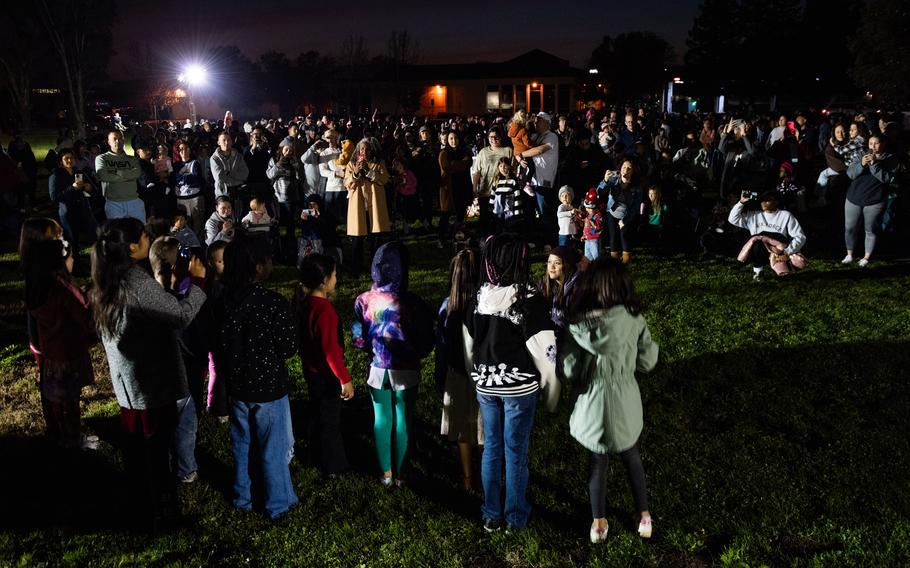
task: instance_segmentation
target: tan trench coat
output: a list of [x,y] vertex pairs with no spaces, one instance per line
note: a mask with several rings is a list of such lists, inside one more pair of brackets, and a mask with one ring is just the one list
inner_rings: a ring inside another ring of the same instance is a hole
[[353,160],[346,165],[344,180],[344,186],[348,191],[347,236],[365,236],[369,233],[378,233],[391,231],[391,227],[386,197],[385,186],[389,179],[389,175],[384,164],[380,161],[370,165],[367,176],[357,180],[354,174],[357,168],[357,163]]

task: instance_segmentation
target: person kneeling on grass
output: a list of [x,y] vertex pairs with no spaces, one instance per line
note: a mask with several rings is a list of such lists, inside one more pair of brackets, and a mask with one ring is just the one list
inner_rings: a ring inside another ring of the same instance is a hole
[[224,251],[224,273],[223,318],[221,324],[221,349],[223,365],[219,365],[219,375],[224,370],[230,406],[231,438],[234,461],[234,507],[248,511],[253,509],[251,468],[264,486],[264,506],[267,514],[272,520],[281,517],[298,502],[289,469],[294,443],[289,402],[290,384],[285,360],[297,353],[297,338],[294,321],[288,301],[279,294],[266,289],[262,284],[271,274],[272,264],[268,243],[259,238],[242,236],[231,241]]
[[738,203],[732,207],[728,220],[732,225],[749,230],[750,236],[738,255],[738,260],[743,263],[751,259],[755,281],[761,281],[764,265],[769,263],[776,274],[782,276],[789,274],[792,269],[798,270],[805,267],[806,259],[800,252],[806,241],[806,237],[798,221],[789,211],[778,209],[779,201],[777,192],[766,192],[759,197],[760,210],[746,210],[745,206],[750,200],[749,196],[744,194]]
[[639,536],[650,539],[653,529],[648,505],[645,474],[638,447],[638,442],[643,426],[642,400],[634,371],[651,371],[658,361],[658,345],[652,341],[647,324],[641,314],[641,302],[635,291],[629,270],[616,258],[600,258],[592,263],[580,278],[570,314],[570,323],[560,345],[561,369],[566,380],[577,384],[580,392],[570,418],[570,434],[590,452],[589,491],[593,520],[590,531],[591,543],[602,543],[607,537],[606,500],[605,494],[610,453],[619,453],[626,467],[636,506],[640,514]]

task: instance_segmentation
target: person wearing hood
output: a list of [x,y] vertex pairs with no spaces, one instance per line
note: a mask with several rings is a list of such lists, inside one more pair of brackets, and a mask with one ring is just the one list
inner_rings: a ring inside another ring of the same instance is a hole
[[382,483],[386,486],[400,486],[402,469],[409,445],[409,429],[420,379],[421,360],[431,352],[434,345],[433,314],[421,298],[408,291],[409,253],[401,241],[392,241],[378,248],[373,259],[371,271],[373,282],[371,289],[358,296],[354,305],[354,320],[352,328],[352,343],[355,348],[365,351],[371,358],[367,382],[374,408],[374,432],[378,461],[383,472]]
[[658,361],[658,345],[653,342],[628,268],[616,259],[604,257],[593,262],[580,278],[570,312],[570,322],[560,344],[560,369],[567,382],[574,384],[578,394],[569,422],[571,435],[590,453],[588,486],[593,519],[589,537],[593,543],[603,542],[607,537],[606,490],[610,454],[619,453],[626,468],[640,520],[638,531],[641,538],[650,538],[653,530],[648,506],[645,476],[638,447],[643,425],[642,401],[635,375],[636,371],[651,371]]
[[[476,296],[466,310],[463,325],[466,365],[474,382],[482,417],[485,448],[483,453],[481,473],[484,495],[481,511],[486,532],[494,532],[506,525],[519,530],[527,525],[532,510],[526,496],[529,475],[528,452],[539,390],[549,411],[554,411],[559,397],[559,385],[556,375],[556,340],[547,302],[529,282],[528,246],[521,238],[504,234],[487,238],[483,248],[482,274],[484,282]],[[505,465],[505,488],[502,474]],[[505,506],[501,499],[505,492]]]
[[216,200],[215,210],[206,223],[206,245],[210,246],[217,241],[221,241],[230,242],[234,235],[234,223],[233,210],[230,199],[226,196],[221,195]]

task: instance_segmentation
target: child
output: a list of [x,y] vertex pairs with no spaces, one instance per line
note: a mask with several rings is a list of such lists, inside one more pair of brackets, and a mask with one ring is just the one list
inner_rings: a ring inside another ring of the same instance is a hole
[[223,372],[230,402],[232,451],[234,458],[234,507],[249,512],[253,507],[252,490],[253,478],[263,485],[264,511],[273,520],[284,516],[298,501],[291,478],[289,465],[293,455],[294,442],[289,401],[290,382],[285,361],[298,352],[297,337],[289,302],[279,294],[265,288],[262,284],[271,274],[272,262],[269,244],[260,238],[238,237],[224,249],[223,298],[223,316],[220,320],[219,373]]
[[[497,531],[507,524],[516,529],[525,528],[532,509],[526,498],[528,478],[528,452],[539,391],[548,411],[554,411],[559,397],[559,384],[556,378],[556,350],[555,337],[546,302],[529,283],[528,246],[521,238],[508,235],[488,237],[484,245],[482,273],[485,281],[467,309],[463,333],[470,359],[465,366],[470,369],[482,415],[485,447],[482,460],[483,504],[481,511],[486,532]],[[507,473],[503,489],[503,464]],[[505,493],[505,507],[501,500]]]
[[641,538],[651,538],[653,528],[648,507],[645,477],[638,446],[643,423],[641,398],[634,371],[649,371],[656,365],[659,347],[651,339],[647,324],[641,314],[641,302],[636,294],[629,270],[618,259],[602,258],[592,263],[580,279],[570,313],[570,324],[562,339],[560,352],[562,372],[567,381],[573,381],[583,390],[575,404],[570,420],[570,434],[590,452],[589,489],[593,520],[590,531],[590,540],[594,543],[603,542],[607,537],[606,500],[605,493],[610,453],[619,453],[626,467],[640,519],[638,531]]
[[527,121],[527,113],[523,110],[518,110],[514,115],[508,126],[508,136],[512,143],[514,155],[518,155],[531,148],[531,143],[526,125]]
[[80,428],[80,390],[95,381],[88,347],[96,340],[86,296],[72,281],[73,257],[66,242],[58,239],[31,242],[21,260],[25,279],[25,293],[26,307],[36,326],[38,338],[37,351],[41,353],[39,368],[40,393],[48,434],[53,437],[63,446],[69,448],[98,449],[98,437],[82,435]]
[[[64,232],[61,226],[56,220],[49,218],[29,218],[24,221],[21,230],[19,248],[19,256],[21,263],[28,255],[29,248],[35,243],[53,240],[62,240]],[[26,312],[26,323],[30,350],[40,371],[42,358],[39,346],[38,328],[37,323],[32,315]],[[25,273],[25,266],[20,264],[20,270]],[[46,422],[49,417],[45,414]]]
[[401,485],[402,470],[408,449],[410,420],[413,413],[420,376],[421,361],[433,348],[432,314],[422,300],[408,290],[409,254],[403,243],[394,240],[378,248],[373,259],[371,271],[373,282],[372,289],[361,294],[355,301],[352,340],[354,347],[363,350],[372,357],[367,382],[374,408],[374,433],[378,460],[383,473],[382,482],[384,486]]
[[250,211],[241,221],[242,225],[247,232],[251,234],[263,234],[268,233],[271,227],[272,220],[267,211],[265,200],[257,197],[255,197],[249,201]]
[[178,204],[173,219],[173,224],[170,231],[171,236],[175,237],[184,246],[192,248],[201,248],[198,238],[194,231],[187,226],[187,214],[185,206]]
[[795,173],[793,165],[789,162],[782,162],[779,169],[779,178],[776,190],[786,210],[795,206],[799,211],[805,211],[805,190],[798,185],[795,179]]
[[[202,385],[208,363],[209,343],[208,339],[212,330],[211,319],[205,304],[192,322],[181,332],[178,339],[182,358],[187,377],[188,395],[177,400],[177,426],[174,434],[173,455],[178,479],[185,483],[193,483],[197,478],[197,464],[195,454],[198,413],[201,409]],[[170,293],[179,299],[183,298],[188,285],[187,270],[190,254],[187,248],[174,237],[162,235],[153,242],[149,251],[149,260],[153,277]],[[193,282],[200,288],[206,290],[205,280],[200,278]]]
[[[215,363],[216,357],[213,350],[217,349],[217,345],[212,345],[208,355],[208,381],[206,405],[206,411],[217,418],[222,422],[227,422],[228,411],[226,387],[223,379],[219,380]],[[224,271],[224,250],[228,243],[224,241],[216,241],[206,250],[207,276],[206,288],[208,295],[207,303],[211,302],[213,307],[220,304],[224,288],[220,281]]]
[[168,156],[168,149],[164,144],[158,146],[157,151],[157,157],[154,161],[154,170],[156,175],[161,183],[167,184],[169,180],[169,176],[173,171],[172,159]]
[[649,187],[647,193],[647,198],[642,201],[640,213],[646,221],[642,228],[644,233],[644,237],[653,239],[660,243],[662,239],[667,216],[668,207],[667,203],[663,200],[662,192],[659,186],[655,184]]
[[301,212],[301,237],[298,241],[298,263],[307,256],[314,253],[326,254],[334,259],[337,265],[342,265],[342,253],[341,242],[337,232],[338,221],[336,216],[330,211],[323,208],[323,202],[318,194],[313,193],[305,197],[305,202],[307,209]]
[[309,388],[310,402],[309,445],[312,457],[318,464],[324,476],[334,478],[349,469],[340,429],[341,400],[351,400],[354,395],[353,383],[344,361],[344,349],[340,319],[328,298],[336,288],[337,274],[335,259],[322,254],[312,254],[301,262],[299,268],[299,284],[295,296],[299,350],[303,372]]
[[519,234],[524,234],[527,222],[526,218],[530,209],[527,206],[527,201],[533,194],[528,185],[524,190],[518,179],[513,176],[511,158],[503,157],[498,161],[497,170],[493,177],[493,197],[490,202],[493,214],[500,232],[507,232]]
[[442,303],[437,316],[436,353],[435,367],[437,387],[443,390],[443,408],[440,433],[458,445],[464,491],[472,491],[474,487],[471,462],[472,446],[483,446],[483,430],[476,393],[464,357],[464,341],[462,330],[467,308],[479,284],[479,271],[478,252],[470,247],[458,252],[450,264],[450,294]]
[[417,180],[415,174],[408,168],[402,159],[397,158],[392,161],[393,170],[396,174],[394,179],[398,200],[397,198],[398,209],[402,216],[403,230],[403,235],[408,235],[411,223],[416,219],[419,202],[417,194]]
[[585,214],[583,234],[584,246],[584,254],[587,259],[591,261],[596,260],[600,254],[600,241],[603,230],[603,213],[601,209],[597,192],[594,188],[590,188],[587,193],[584,200],[583,205],[585,209]]
[[560,188],[558,195],[560,202],[557,212],[558,236],[558,242],[559,246],[567,246],[578,231],[575,223],[576,215],[576,210],[573,204],[574,197],[574,193],[572,188],[566,185]]

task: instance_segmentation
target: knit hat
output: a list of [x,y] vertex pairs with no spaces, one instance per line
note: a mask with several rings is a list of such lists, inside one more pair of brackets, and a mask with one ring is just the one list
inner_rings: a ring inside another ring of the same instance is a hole
[[558,199],[562,200],[561,199],[563,194],[568,194],[570,197],[570,201],[574,199],[574,192],[572,188],[568,185],[564,185],[559,189],[558,194]]
[[584,199],[583,206],[587,208],[598,208],[598,201],[599,201],[596,189],[590,188],[587,192]]
[[789,162],[783,162],[780,164],[780,168],[784,169],[789,177],[793,177],[794,173],[794,169],[792,164]]

